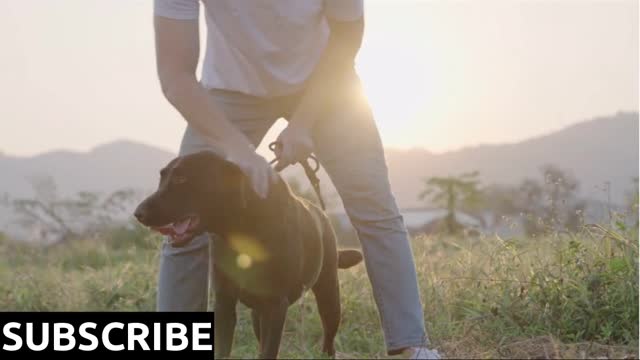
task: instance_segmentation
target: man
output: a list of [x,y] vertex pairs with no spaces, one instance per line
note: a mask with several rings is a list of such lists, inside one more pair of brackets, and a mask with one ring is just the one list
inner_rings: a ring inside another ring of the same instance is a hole
[[[364,25],[363,0],[154,0],[154,20],[158,74],[164,95],[188,123],[180,149],[181,155],[209,148],[220,153],[243,168],[257,194],[265,196],[279,171],[314,152],[334,184],[360,239],[389,354],[407,354],[413,358],[438,358],[437,352],[428,349],[414,263],[406,229],[390,189],[382,144],[369,106],[360,92],[353,61],[361,45]],[[207,305],[209,265],[208,236],[194,238],[186,247],[174,248],[165,243],[162,251],[158,291],[158,311],[204,311]],[[288,126],[279,136],[278,161],[274,169],[254,150],[272,125],[280,117],[288,119]],[[196,75],[200,49],[198,20],[201,13],[205,16],[207,28],[206,49],[200,81]]]

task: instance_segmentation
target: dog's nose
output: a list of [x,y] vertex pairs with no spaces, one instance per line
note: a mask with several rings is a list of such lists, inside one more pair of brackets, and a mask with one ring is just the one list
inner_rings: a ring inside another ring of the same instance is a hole
[[139,222],[144,223],[146,213],[143,209],[139,208],[137,208],[134,213],[134,215]]

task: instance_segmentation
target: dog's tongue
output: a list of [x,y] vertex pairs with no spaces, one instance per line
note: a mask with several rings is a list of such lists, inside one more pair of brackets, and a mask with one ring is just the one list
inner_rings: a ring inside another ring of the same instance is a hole
[[174,233],[173,223],[169,225],[167,225],[159,227],[153,227],[153,229],[164,235],[173,235]]
[[164,235],[181,235],[185,233],[188,229],[191,221],[189,217],[187,219],[171,224],[158,227],[154,227],[154,229]]
[[187,230],[190,224],[190,218],[188,218],[178,223],[174,223],[173,226],[174,232],[179,235],[180,235],[184,234]]

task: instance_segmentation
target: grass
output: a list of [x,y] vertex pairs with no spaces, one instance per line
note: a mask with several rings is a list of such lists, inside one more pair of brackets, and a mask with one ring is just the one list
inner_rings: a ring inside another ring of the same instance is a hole
[[[434,347],[449,358],[638,358],[638,232],[619,223],[616,228],[591,226],[576,234],[559,233],[543,238],[525,238],[503,239],[496,237],[414,237],[412,241],[429,337]],[[0,241],[0,310],[9,311],[153,311],[155,306],[155,290],[160,238],[140,228],[132,230],[118,229],[107,232],[95,239],[71,242],[57,247],[37,248],[4,239]],[[340,273],[343,310],[343,320],[335,343],[340,358],[386,358],[378,315],[365,269],[362,264]],[[322,358],[321,347],[322,331],[313,296],[310,292],[289,310],[281,351],[282,358]],[[239,358],[255,358],[257,351],[248,310],[241,305],[232,356]]]

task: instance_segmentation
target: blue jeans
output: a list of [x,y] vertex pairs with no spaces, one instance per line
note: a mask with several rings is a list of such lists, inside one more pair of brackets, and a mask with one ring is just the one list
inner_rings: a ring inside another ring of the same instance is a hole
[[[344,100],[344,105],[325,113],[317,122],[312,134],[314,145],[314,152],[333,183],[362,245],[366,267],[379,313],[388,352],[412,346],[424,346],[427,342],[414,262],[407,232],[391,191],[382,143],[369,105],[362,95]],[[158,311],[207,311],[210,265],[209,235],[200,235],[183,248],[173,248],[165,242],[162,252],[159,277],[157,305]],[[260,98],[219,90],[211,90],[211,95],[231,122],[236,126],[257,146],[271,126],[280,118],[289,117],[297,102],[299,94],[277,98]],[[207,145],[191,127],[186,128],[180,150],[180,155],[207,149]]]

